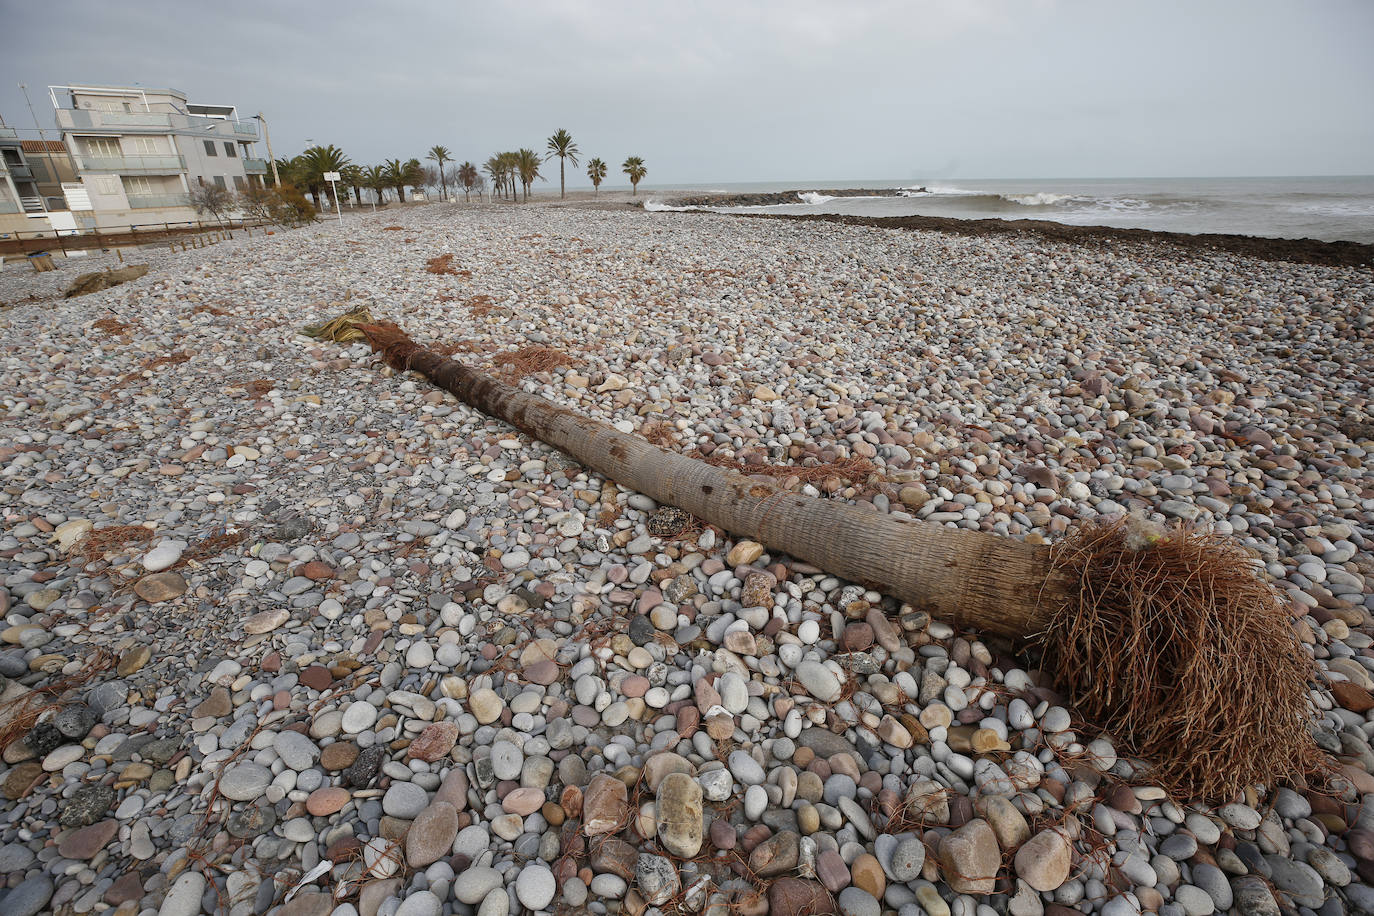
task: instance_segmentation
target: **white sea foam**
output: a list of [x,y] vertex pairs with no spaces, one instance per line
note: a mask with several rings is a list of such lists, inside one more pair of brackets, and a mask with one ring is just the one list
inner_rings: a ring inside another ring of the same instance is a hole
[[1051,205],[1071,199],[1073,195],[1043,192],[1028,194],[1009,194],[999,195],[1005,200],[1026,206],[1042,206]]
[[951,186],[929,185],[918,185],[900,190],[901,196],[910,197],[941,196],[976,196],[986,194],[987,192],[972,190]]
[[798,196],[803,203],[811,205],[816,205],[825,203],[830,201],[836,199],[834,196],[826,195],[816,192],[809,192],[799,192]]

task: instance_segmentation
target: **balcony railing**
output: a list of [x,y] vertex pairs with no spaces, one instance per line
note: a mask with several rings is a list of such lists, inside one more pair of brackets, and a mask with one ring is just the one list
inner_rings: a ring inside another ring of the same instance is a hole
[[258,138],[257,125],[252,121],[235,122],[178,113],[146,112],[111,112],[83,109],[57,108],[56,115],[58,129],[65,131],[100,130],[115,133],[166,133],[170,131],[185,133],[195,132],[197,136],[211,137],[234,135]]
[[169,195],[128,195],[129,206],[133,209],[144,209],[178,207],[189,207],[189,197],[185,194],[171,194]]
[[13,178],[20,179],[33,179],[33,171],[29,164],[25,163],[18,163],[6,162],[0,159],[0,173],[7,171]]
[[249,174],[266,174],[269,165],[265,159],[259,158],[243,157],[243,163],[245,172]]
[[114,126],[153,127],[168,128],[172,126],[172,115],[168,113],[146,112],[132,112],[128,113],[112,112],[98,112],[101,123]]
[[16,214],[21,212],[18,203],[7,200],[0,199],[0,214]]
[[4,127],[0,127],[0,138],[17,138],[17,130],[14,128]]
[[45,212],[46,208],[41,197],[35,196],[21,196],[20,202],[23,210],[27,213]]
[[92,172],[145,173],[164,173],[185,171],[185,160],[179,155],[100,157],[82,154],[75,157],[78,170]]

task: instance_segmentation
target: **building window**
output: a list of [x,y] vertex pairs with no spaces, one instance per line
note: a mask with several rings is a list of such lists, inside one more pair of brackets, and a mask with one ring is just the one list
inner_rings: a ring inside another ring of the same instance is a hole
[[203,141],[207,156],[214,157],[218,155],[214,141],[210,140]]
[[117,178],[105,176],[95,178],[94,182],[97,193],[104,195],[116,195],[119,191],[119,184]]
[[135,147],[137,152],[141,155],[150,156],[162,155],[165,150],[161,142],[161,137],[150,137],[140,136],[134,138]]
[[154,189],[150,180],[146,177],[132,176],[125,176],[123,180],[126,194],[133,196],[150,196],[154,194]]
[[227,189],[226,182],[224,176],[214,176],[213,180],[216,186],[222,189]]
[[82,141],[86,148],[87,155],[94,158],[117,159],[122,157],[122,150],[118,140],[114,138],[91,137]]
[[243,176],[234,176],[233,179],[236,191],[242,193],[246,188],[246,183]]
[[197,176],[197,181],[200,186],[204,187],[206,183],[203,176]]
[[224,144],[225,155],[232,158],[236,156],[235,147],[235,143],[226,141]]

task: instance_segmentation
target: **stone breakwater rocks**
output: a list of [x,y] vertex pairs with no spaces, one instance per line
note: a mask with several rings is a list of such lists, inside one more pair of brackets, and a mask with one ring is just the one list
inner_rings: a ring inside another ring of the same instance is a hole
[[[669,213],[430,205],[148,258],[147,277],[73,301],[50,301],[72,269],[0,275],[0,688],[8,701],[45,686],[43,715],[0,751],[0,912],[302,914],[582,912],[964,913],[1374,912],[1374,645],[1371,273],[1112,244],[1079,248],[1010,236],[986,239]],[[1069,709],[1027,661],[806,564],[707,528],[677,537],[682,520],[424,384],[382,368],[362,345],[317,344],[296,331],[360,303],[483,368],[502,350],[549,346],[569,362],[516,383],[565,406],[686,450],[742,462],[809,465],[865,457],[876,478],[782,479],[783,485],[880,513],[1049,542],[1075,521],[1133,511],[1190,521],[1245,543],[1290,600],[1295,630],[1321,670],[1316,738],[1335,760],[1331,787],[1254,792],[1216,803],[1169,798],[1109,738],[1076,734]],[[427,273],[426,260],[446,253],[461,274]]]

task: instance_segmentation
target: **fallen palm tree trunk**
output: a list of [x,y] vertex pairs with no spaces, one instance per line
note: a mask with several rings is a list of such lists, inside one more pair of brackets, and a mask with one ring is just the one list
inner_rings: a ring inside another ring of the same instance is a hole
[[909,603],[957,626],[1032,641],[1043,654],[1043,664],[1081,714],[1109,730],[1128,750],[1153,763],[1152,778],[1172,790],[1191,796],[1230,797],[1251,784],[1299,778],[1316,767],[1320,758],[1309,731],[1311,659],[1297,641],[1275,590],[1259,577],[1244,549],[1227,539],[1118,524],[1083,526],[1053,550],[979,532],[906,520],[800,494],[653,445],[417,345],[395,325],[359,324],[370,344],[395,370],[418,372],[465,403],[561,450],[619,484],[733,532]]

